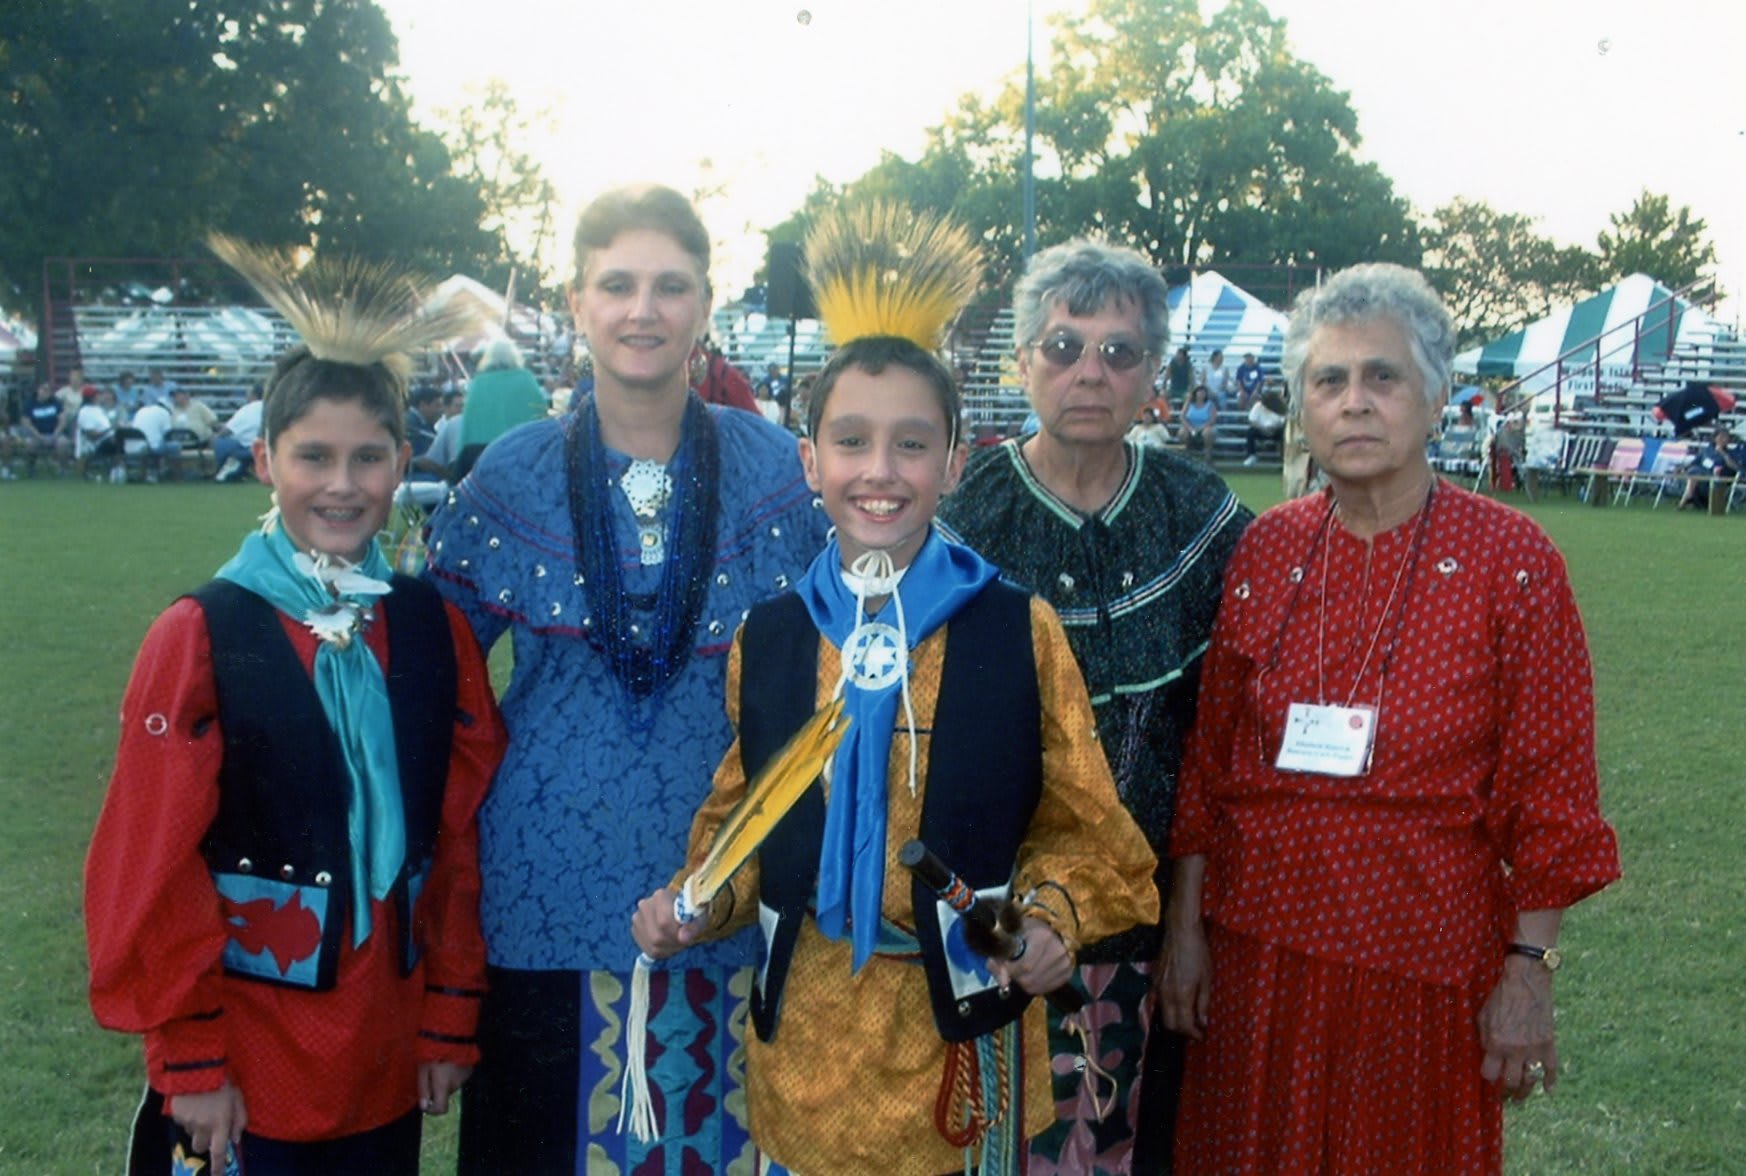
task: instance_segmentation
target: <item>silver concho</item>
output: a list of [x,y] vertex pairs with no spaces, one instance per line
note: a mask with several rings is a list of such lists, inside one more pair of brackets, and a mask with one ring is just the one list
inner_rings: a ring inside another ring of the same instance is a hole
[[877,622],[867,622],[858,626],[851,632],[842,649],[842,659],[850,680],[858,687],[865,690],[879,690],[896,683],[902,675],[907,657],[898,631],[891,626]]

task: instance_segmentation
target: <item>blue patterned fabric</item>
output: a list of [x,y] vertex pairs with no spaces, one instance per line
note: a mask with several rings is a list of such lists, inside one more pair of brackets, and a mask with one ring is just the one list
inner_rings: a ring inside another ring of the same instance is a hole
[[[723,703],[727,655],[735,629],[750,606],[797,581],[824,542],[828,521],[803,480],[793,436],[749,412],[712,408],[720,440],[720,520],[708,597],[697,629],[695,657],[652,702],[630,700],[584,632],[592,622],[587,587],[579,584],[565,478],[564,419],[524,425],[495,441],[431,523],[429,578],[466,615],[484,649],[510,631],[516,668],[501,705],[511,741],[480,815],[483,927],[491,964],[518,969],[621,970],[635,952],[627,927],[636,902],[681,867],[692,816],[709,791],[713,771],[733,740]],[[621,494],[614,494],[614,533],[628,592],[654,593],[662,568],[640,565],[633,514]],[[756,955],[756,938],[742,935],[687,952],[687,967],[750,963]],[[609,449],[602,477],[617,482],[629,459]]]
[[580,1025],[581,1053],[577,1115],[579,1135],[590,1143],[577,1149],[576,1176],[615,1176],[648,1173],[676,1176],[705,1171],[726,1176],[761,1176],[758,1153],[749,1133],[744,1085],[748,1001],[752,985],[750,968],[658,970],[651,975],[647,1043],[652,1088],[663,1129],[659,1138],[647,1144],[614,1129],[620,1110],[622,1040],[629,1007],[629,974],[598,972],[583,976]]

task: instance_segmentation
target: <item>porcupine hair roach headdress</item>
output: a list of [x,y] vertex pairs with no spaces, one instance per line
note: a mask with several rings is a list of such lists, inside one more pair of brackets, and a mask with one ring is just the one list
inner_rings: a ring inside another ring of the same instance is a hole
[[846,368],[857,367],[875,375],[894,362],[926,378],[940,399],[954,444],[960,424],[961,402],[952,373],[934,352],[947,326],[975,292],[980,278],[980,253],[966,230],[954,221],[934,213],[917,213],[893,203],[877,202],[828,213],[815,223],[804,244],[806,271],[821,321],[837,349],[816,379],[808,410],[807,433],[813,435],[835,380]]
[[457,305],[428,309],[429,282],[399,267],[349,258],[318,258],[301,267],[289,252],[255,247],[216,232],[207,238],[208,246],[286,320],[302,341],[278,359],[265,391],[262,431],[269,445],[278,432],[299,418],[316,397],[357,400],[381,419],[397,441],[404,441],[406,393],[414,352],[465,333],[474,325],[474,313]]

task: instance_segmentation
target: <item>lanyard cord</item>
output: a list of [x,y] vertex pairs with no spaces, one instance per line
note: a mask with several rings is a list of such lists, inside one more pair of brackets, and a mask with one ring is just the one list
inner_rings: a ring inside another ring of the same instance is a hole
[[[1321,547],[1324,567],[1318,637],[1318,678],[1322,695],[1318,701],[1325,704],[1325,685],[1323,681],[1322,633],[1327,605],[1328,563],[1328,547],[1331,543],[1330,534],[1337,505],[1330,493],[1328,508],[1301,565],[1295,569],[1294,589],[1281,620],[1263,674],[1278,669],[1284,636],[1298,608],[1306,577],[1303,573]],[[1397,573],[1393,588],[1348,699],[1348,706],[1366,670],[1404,577],[1409,596],[1427,528],[1436,484],[1433,479],[1419,516],[1410,550]],[[1396,616],[1381,668],[1384,681],[1390,667],[1406,609],[1404,605]],[[1380,709],[1381,690],[1379,686],[1378,705]]]
[[[1425,491],[1425,506],[1419,510],[1418,527],[1413,528],[1413,543],[1395,571],[1395,580],[1376,622],[1376,632],[1371,633],[1371,645],[1365,650],[1344,702],[1347,708],[1358,695],[1358,686],[1364,682],[1364,672],[1371,667],[1371,659],[1388,623],[1388,616],[1395,606],[1395,598],[1400,596],[1400,581],[1411,583],[1408,569],[1418,570],[1419,548],[1425,544],[1425,523],[1430,521],[1430,504],[1438,483],[1432,482],[1432,489]],[[1333,544],[1330,540],[1322,549],[1322,607],[1316,609],[1315,664],[1317,701],[1327,706],[1327,662],[1324,657],[1327,646],[1327,567]],[[1395,624],[1388,636],[1388,650],[1383,656],[1383,665],[1376,681],[1376,710],[1383,708],[1383,691],[1388,683],[1388,670],[1395,657],[1395,642],[1400,639],[1400,623],[1406,619],[1406,603],[1395,614]],[[1357,616],[1365,616],[1361,606]]]

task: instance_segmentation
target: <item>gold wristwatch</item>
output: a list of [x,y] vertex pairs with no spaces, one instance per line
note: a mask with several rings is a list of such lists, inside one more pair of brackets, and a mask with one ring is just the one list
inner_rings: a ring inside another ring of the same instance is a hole
[[1547,947],[1521,942],[1511,942],[1506,950],[1506,954],[1525,956],[1538,961],[1548,972],[1556,972],[1562,966],[1563,960],[1562,954],[1556,946]]

